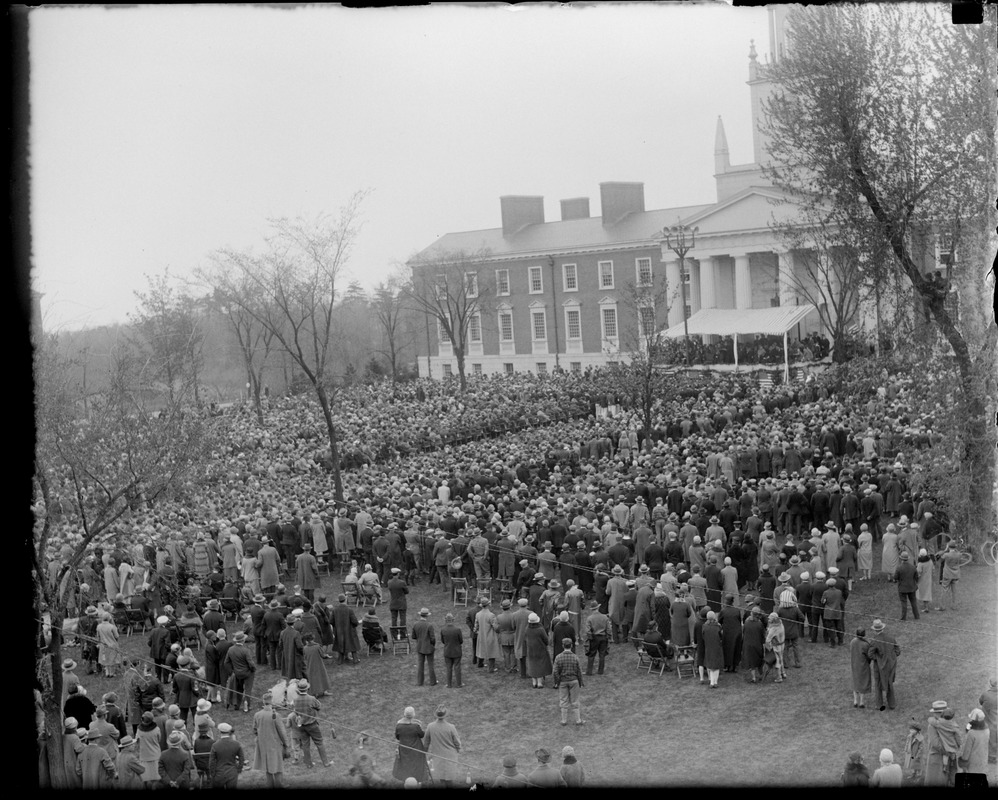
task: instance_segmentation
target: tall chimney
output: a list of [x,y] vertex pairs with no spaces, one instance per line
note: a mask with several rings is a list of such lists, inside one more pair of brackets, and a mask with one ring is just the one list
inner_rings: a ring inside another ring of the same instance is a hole
[[578,219],[585,219],[590,217],[590,213],[589,198],[585,197],[565,199],[560,201],[561,207],[561,217],[563,221]]
[[500,199],[503,236],[510,237],[528,225],[545,223],[544,215],[543,196],[502,196]]
[[605,182],[600,184],[602,223],[605,226],[615,225],[630,213],[645,211],[643,188],[643,182]]

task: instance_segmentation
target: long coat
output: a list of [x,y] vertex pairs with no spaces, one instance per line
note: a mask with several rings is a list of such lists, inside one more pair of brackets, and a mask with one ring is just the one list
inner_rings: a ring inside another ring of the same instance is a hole
[[259,569],[260,583],[262,587],[269,587],[276,586],[279,582],[280,564],[278,552],[275,548],[268,544],[263,546],[258,553],[258,557],[261,561],[261,565]]
[[625,598],[627,591],[626,581],[622,577],[616,576],[607,583],[607,593],[609,598],[608,609],[608,615],[613,623],[622,624],[624,618],[625,604]]
[[893,532],[886,532],[882,538],[881,571],[885,573],[892,579],[897,569],[899,561],[899,554],[897,544],[897,534]]
[[479,611],[475,619],[476,649],[476,657],[480,659],[496,659],[502,657],[498,636],[498,624],[496,615],[487,607]]
[[764,652],[764,645],[766,629],[763,623],[752,614],[743,624],[742,664],[745,669],[759,669],[763,666]]
[[423,739],[425,732],[419,720],[402,720],[398,721],[395,730],[395,736],[399,743],[398,751],[393,768],[393,777],[400,781],[404,781],[409,777],[413,777],[422,784],[428,779],[427,764]]
[[671,641],[674,647],[682,647],[689,646],[691,642],[690,621],[692,614],[692,610],[688,602],[684,599],[678,599],[671,607]]
[[708,620],[703,626],[701,633],[704,645],[704,666],[709,670],[719,670],[723,668],[725,663],[721,629],[716,620]]
[[925,557],[924,561],[920,558],[916,564],[917,582],[917,599],[926,603],[932,601],[933,569],[933,563],[929,557]]
[[525,643],[526,671],[528,676],[532,678],[542,678],[553,673],[553,667],[548,647],[549,640],[546,631],[539,623],[530,623],[525,634]]
[[871,571],[873,568],[873,552],[872,548],[873,540],[872,534],[868,531],[862,531],[857,538],[858,549],[857,554],[857,568],[862,571]]
[[301,678],[304,674],[303,663],[303,647],[300,635],[292,626],[283,630],[280,639],[280,644],[283,655],[282,676],[288,680]]
[[298,585],[304,590],[313,590],[320,587],[320,580],[316,558],[310,552],[304,552],[296,557],[295,567],[296,571]]
[[524,658],[526,654],[525,647],[525,637],[529,626],[528,619],[530,612],[526,607],[521,607],[512,614],[513,621],[514,641],[514,655],[517,659]]
[[721,628],[724,663],[725,668],[733,669],[737,666],[740,654],[742,638],[741,612],[731,604],[722,607],[718,617]]
[[97,637],[99,641],[99,663],[105,667],[117,665],[121,662],[122,654],[119,645],[119,633],[116,625],[110,621],[103,621],[97,627]]
[[636,634],[643,634],[647,628],[648,624],[654,617],[654,591],[649,585],[643,585],[637,592],[635,603],[634,618],[632,628]]
[[79,789],[82,785],[82,779],[76,770],[79,757],[85,747],[78,734],[74,733],[63,733],[63,755],[67,789]]
[[319,644],[313,642],[305,647],[303,652],[304,668],[304,674],[310,685],[310,692],[318,697],[330,689],[330,683],[321,653]]
[[260,771],[264,771],[271,774],[278,774],[283,773],[283,755],[285,750],[289,749],[289,739],[281,718],[272,707],[265,707],[255,714],[253,723],[256,740],[255,755],[253,769]]
[[138,757],[144,769],[142,780],[146,782],[159,780],[158,764],[162,749],[160,728],[155,723],[151,723],[152,727],[146,729],[140,724],[135,735],[137,741]]
[[434,781],[460,781],[464,773],[463,767],[456,762],[459,757],[461,743],[455,726],[443,719],[438,719],[428,724],[423,739],[423,743],[430,758],[430,766]]
[[143,775],[145,771],[139,759],[136,746],[131,746],[120,751],[116,760],[116,767],[118,774],[118,781],[113,788],[125,790],[139,790],[144,788]]
[[330,619],[330,612],[328,607],[318,603],[313,606],[313,611],[318,625],[320,645],[329,646],[335,642],[334,631]]
[[850,645],[850,653],[852,684],[854,692],[867,693],[871,690],[871,669],[868,654],[869,643],[865,639],[854,638]]
[[335,650],[342,654],[358,652],[360,648],[357,627],[359,623],[355,614],[346,604],[340,603],[333,608],[332,622],[335,633]]
[[77,773],[81,778],[81,788],[85,790],[94,789],[107,789],[113,786],[113,777],[116,773],[114,762],[106,750],[97,744],[87,744],[79,755],[77,763]]

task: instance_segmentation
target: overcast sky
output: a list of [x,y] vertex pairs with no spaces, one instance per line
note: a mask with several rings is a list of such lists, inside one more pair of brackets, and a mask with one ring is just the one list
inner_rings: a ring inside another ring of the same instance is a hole
[[43,292],[43,321],[47,330],[84,328],[125,320],[148,273],[188,274],[218,248],[260,247],[270,217],[336,212],[356,190],[371,190],[361,210],[364,223],[348,272],[369,289],[393,267],[447,232],[500,227],[500,195],[543,194],[547,220],[560,219],[559,199],[586,195],[598,216],[600,181],[643,181],[647,209],[713,202],[713,136],[718,114],[723,116],[733,164],[748,163],[752,156],[748,70],[749,40],[754,38],[761,58],[768,49],[766,8],[643,3],[581,7],[437,6],[395,9],[225,7],[37,8],[29,13],[33,286]]

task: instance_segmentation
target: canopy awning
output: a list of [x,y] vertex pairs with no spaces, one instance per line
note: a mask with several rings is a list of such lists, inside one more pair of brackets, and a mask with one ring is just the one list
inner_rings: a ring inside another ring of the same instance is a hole
[[713,335],[732,336],[738,334],[757,334],[782,335],[793,328],[811,313],[817,310],[814,305],[806,305],[751,309],[702,309],[688,318],[685,328],[682,322],[663,331],[663,335],[668,338],[676,338],[684,336],[687,327],[690,335]]

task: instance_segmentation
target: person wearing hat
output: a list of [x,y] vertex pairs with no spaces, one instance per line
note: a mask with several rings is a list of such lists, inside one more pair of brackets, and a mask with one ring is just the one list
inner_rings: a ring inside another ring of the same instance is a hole
[[911,781],[918,785],[922,783],[922,772],[924,757],[924,737],[921,732],[923,727],[912,717],[909,723],[908,734],[906,738],[904,751],[905,757],[903,767]]
[[424,783],[429,779],[426,757],[422,740],[425,733],[422,723],[416,718],[415,711],[411,705],[404,709],[402,718],[397,721],[395,729],[395,737],[398,742],[398,749],[393,768],[393,776],[396,780],[405,781],[412,778],[420,783]]
[[211,749],[215,743],[214,732],[210,723],[206,720],[195,724],[194,738],[191,747],[194,763],[197,770],[198,780],[198,788],[206,788],[210,785],[209,770]]
[[989,734],[985,712],[980,708],[974,708],[968,716],[969,722],[966,727],[966,731],[961,752],[958,759],[958,764],[961,772],[984,774],[988,773],[988,746]]
[[428,677],[430,686],[434,686],[437,682],[435,673],[434,662],[436,639],[434,627],[429,621],[430,611],[424,607],[419,611],[419,620],[413,625],[411,638],[416,641],[417,663],[417,686],[423,686],[425,677]]
[[901,619],[906,620],[908,605],[910,604],[914,618],[919,620],[919,612],[917,600],[918,580],[917,567],[913,564],[909,551],[905,550],[900,553],[900,561],[895,575],[895,579],[898,585],[898,593],[901,604]]
[[841,589],[839,589],[835,578],[828,578],[825,589],[821,596],[820,603],[822,611],[822,620],[824,627],[824,632],[830,647],[844,644],[844,629],[843,625],[844,601]]
[[954,786],[958,758],[962,750],[962,727],[954,719],[954,713],[945,700],[939,700],[932,703],[925,734],[926,761],[923,784],[927,786]]
[[169,672],[166,665],[167,658],[171,651],[172,636],[168,626],[170,621],[168,616],[162,615],[156,619],[157,625],[151,632],[148,641],[150,657],[155,665],[157,672],[157,678],[165,684],[169,679]]
[[389,608],[392,627],[406,627],[407,600],[406,596],[409,592],[409,588],[406,582],[401,576],[402,569],[394,567],[390,569],[391,577],[386,585],[390,595]]
[[959,550],[955,541],[950,541],[945,551],[939,558],[941,565],[941,572],[939,604],[935,609],[942,612],[947,608],[944,599],[949,593],[952,609],[957,611],[956,585],[960,578],[961,563],[963,557]]
[[219,739],[212,744],[209,755],[208,776],[212,788],[237,788],[239,773],[248,766],[243,746],[234,737],[233,726],[224,722],[219,724],[218,729]]
[[515,628],[514,613],[511,609],[511,601],[507,598],[501,601],[501,611],[496,617],[496,630],[500,647],[502,652],[504,672],[509,673],[518,671],[514,655],[515,643]]
[[268,598],[273,597],[279,582],[280,570],[280,555],[270,538],[264,538],[256,557],[260,564],[258,570],[262,594]]
[[456,787],[462,779],[464,768],[458,761],[461,749],[461,742],[456,727],[446,719],[447,713],[446,706],[437,706],[434,720],[427,725],[423,740],[423,744],[429,758],[429,768],[434,784],[438,784],[443,788]]
[[262,697],[263,708],[254,715],[254,732],[256,736],[255,758],[253,765],[254,770],[266,772],[267,788],[282,788],[283,760],[290,755],[290,740],[283,721],[277,714],[273,706],[273,694],[268,690]]
[[463,654],[463,632],[459,626],[455,624],[455,619],[453,613],[447,613],[444,618],[444,625],[440,631],[440,637],[445,667],[447,688],[462,688],[466,685],[462,683],[461,664]]
[[75,671],[77,667],[77,662],[70,658],[65,658],[61,665],[62,677],[62,697],[61,702],[64,705],[69,695],[71,686],[81,686],[81,682]]
[[81,739],[77,720],[73,717],[69,716],[64,718],[62,743],[63,751],[63,761],[65,777],[65,789],[76,789],[81,788],[82,781],[76,770],[79,756],[86,744]]
[[527,779],[530,787],[565,787],[566,783],[559,770],[550,764],[551,756],[550,751],[542,747],[536,750],[534,754],[537,759],[537,766],[528,774]]
[[80,780],[80,788],[85,790],[96,789],[109,789],[114,787],[117,776],[117,769],[114,761],[105,748],[99,744],[103,734],[99,730],[93,728],[87,732],[83,747],[78,755],[75,768],[77,776]]
[[177,660],[178,670],[174,676],[173,684],[174,694],[174,703],[179,707],[181,716],[185,723],[197,704],[197,693],[196,686],[197,676],[193,670],[190,658],[182,654]]
[[494,673],[499,671],[495,662],[502,654],[498,637],[498,624],[496,616],[490,608],[490,602],[487,596],[483,596],[478,603],[480,609],[475,616],[473,628],[473,633],[475,640],[475,656],[480,667],[488,661],[488,672]]
[[145,769],[139,760],[137,740],[127,734],[118,741],[119,752],[115,761],[115,766],[117,774],[117,782],[113,788],[127,790],[139,790],[145,787],[143,776]]
[[356,665],[360,663],[357,656],[360,647],[357,629],[360,624],[353,610],[347,604],[347,598],[343,593],[337,596],[337,604],[333,609],[331,622],[335,632],[335,648],[339,655],[338,664],[349,663]]
[[[785,640],[785,630],[780,617],[776,612],[771,612],[768,616],[764,642],[765,664],[761,678],[763,682],[770,669],[776,670],[776,683],[782,682],[786,676],[784,668],[783,655]],[[770,660],[771,656],[773,660],[771,664]]]
[[902,653],[894,636],[885,630],[887,626],[879,619],[875,619],[871,627],[871,633],[868,637],[867,656],[871,663],[875,681],[875,704],[882,712],[888,708],[892,710],[896,707],[894,688],[898,657]]
[[624,570],[618,563],[612,570],[612,577],[607,583],[605,591],[608,601],[608,613],[612,626],[613,643],[620,643],[622,639],[622,632],[625,619],[625,605],[628,588]]
[[513,654],[515,662],[519,663],[519,673],[521,678],[527,678],[525,641],[526,633],[529,627],[529,617],[531,612],[528,606],[529,601],[522,597],[517,600],[517,607],[512,614],[512,620],[514,636]]
[[[249,650],[246,646],[246,634],[240,631],[234,634],[232,646],[228,649],[224,658],[224,664],[230,677],[228,681],[231,687],[228,696],[226,705],[238,710],[241,706],[243,713],[249,713],[249,698],[252,694],[252,690],[256,667]],[[289,653],[285,652],[286,665]],[[299,665],[301,657],[298,653]]]
[[502,772],[496,778],[492,785],[492,788],[525,788],[529,786],[527,776],[517,770],[517,761],[515,756],[509,755],[503,758],[502,765]]
[[187,789],[191,788],[191,780],[192,774],[195,770],[192,755],[184,746],[185,736],[177,730],[167,736],[167,748],[160,755],[158,766],[161,788]]
[[887,577],[888,582],[894,582],[899,562],[899,553],[898,536],[895,525],[892,523],[888,525],[882,538],[881,565],[881,570]]
[[295,572],[298,583],[305,598],[313,602],[315,589],[320,587],[320,578],[317,559],[312,553],[312,544],[306,541],[302,546],[302,551],[295,559]]
[[541,618],[535,613],[531,613],[528,618],[528,626],[524,638],[524,646],[527,674],[532,680],[532,688],[544,688],[544,678],[552,673],[552,664],[548,646],[549,642],[547,633],[541,622]]
[[299,739],[303,753],[304,767],[310,770],[313,766],[311,755],[311,743],[315,743],[317,753],[324,768],[333,765],[327,757],[323,738],[319,724],[318,717],[321,712],[321,704],[318,699],[311,694],[311,686],[307,680],[301,679],[297,681],[298,694],[294,701],[294,709],[299,729]]
[[216,725],[210,714],[212,703],[204,698],[197,700],[194,717],[194,726],[195,730],[199,730],[202,726],[206,726],[213,741],[215,740]]

